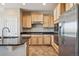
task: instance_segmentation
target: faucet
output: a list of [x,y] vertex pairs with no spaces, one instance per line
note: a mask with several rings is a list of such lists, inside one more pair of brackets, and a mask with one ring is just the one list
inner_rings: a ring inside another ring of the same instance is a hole
[[2,45],[4,42],[4,34],[3,34],[5,29],[9,30],[7,31],[10,32],[10,29],[8,27],[4,27],[2,30],[2,35],[1,40],[2,38]]

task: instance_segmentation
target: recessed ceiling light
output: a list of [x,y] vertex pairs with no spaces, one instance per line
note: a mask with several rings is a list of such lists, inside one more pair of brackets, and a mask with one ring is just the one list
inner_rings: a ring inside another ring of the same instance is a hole
[[1,5],[5,5],[5,3],[1,3]]
[[26,3],[21,3],[24,5],[26,5]]
[[43,5],[46,5],[46,3],[43,3]]

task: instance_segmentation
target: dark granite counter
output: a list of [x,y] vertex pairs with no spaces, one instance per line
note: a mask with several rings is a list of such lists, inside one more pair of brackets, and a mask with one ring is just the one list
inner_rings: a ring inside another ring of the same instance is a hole
[[[25,36],[27,37],[23,36],[23,38],[21,35],[20,39],[20,43],[14,44],[4,44],[6,43],[0,44],[0,46],[17,46],[22,45],[26,42],[29,41],[30,36]],[[2,38],[7,39],[15,38],[13,39],[18,38],[20,37],[17,36],[6,36]],[[1,37],[0,36],[0,38],[1,38]]]
[[[20,38],[17,36],[5,36],[2,38]],[[0,36],[0,38],[1,38],[1,37]]]
[[54,32],[21,32],[21,34],[48,34],[52,35],[53,34],[58,34]]

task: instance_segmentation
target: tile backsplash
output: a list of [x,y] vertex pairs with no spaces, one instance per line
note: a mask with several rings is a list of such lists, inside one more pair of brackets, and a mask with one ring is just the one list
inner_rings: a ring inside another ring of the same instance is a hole
[[54,32],[54,28],[44,28],[42,24],[33,24],[32,28],[30,29],[23,29],[23,32]]

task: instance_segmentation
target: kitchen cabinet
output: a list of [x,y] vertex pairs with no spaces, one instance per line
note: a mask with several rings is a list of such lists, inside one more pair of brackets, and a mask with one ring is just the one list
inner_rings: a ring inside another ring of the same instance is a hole
[[50,46],[51,42],[51,36],[49,35],[44,35],[44,44],[49,44]]
[[43,23],[43,27],[45,27],[49,28],[54,26],[54,17],[50,15],[44,15]]
[[43,23],[43,27],[49,27],[49,24],[50,16],[46,15],[44,15]]
[[55,7],[54,12],[54,23],[57,19],[57,11]]
[[23,16],[23,21],[22,19],[23,24],[22,22],[23,26],[23,27],[27,27],[27,17],[25,16]]
[[39,23],[37,22],[42,23],[43,23],[43,14],[42,13],[32,12],[31,15],[32,19],[32,23],[37,23],[35,22]]
[[56,16],[56,20],[58,20],[60,15],[60,4],[58,4],[58,6],[56,8],[56,14],[57,12]]
[[51,45],[51,36],[49,35],[39,35],[35,36],[37,35],[33,36],[35,35],[31,36],[31,38],[29,40],[29,45]]
[[37,36],[31,36],[31,44],[36,45],[34,44],[38,44],[37,41]]
[[54,16],[51,16],[50,22],[49,23],[49,27],[54,27]]
[[60,17],[66,10],[66,4],[64,3],[59,4],[60,6]]
[[66,3],[66,11],[70,10],[74,5],[73,3]]
[[44,39],[43,41],[43,35],[39,35],[41,36],[38,36],[38,43],[39,45],[43,44]]
[[57,36],[59,35],[54,34],[56,35],[51,35],[51,44],[52,46],[59,55],[59,47],[58,42],[59,44],[58,37]]
[[32,37],[30,38],[29,39],[29,43],[27,44],[31,45],[32,41]]
[[31,19],[31,15],[29,14],[30,15],[26,14],[24,15],[23,16],[23,22],[22,20],[23,24],[23,28],[31,28],[32,26]]
[[66,4],[64,3],[60,3],[62,4],[58,4],[54,10],[54,24],[59,22],[59,20],[58,20],[60,16],[64,13],[66,8]]

